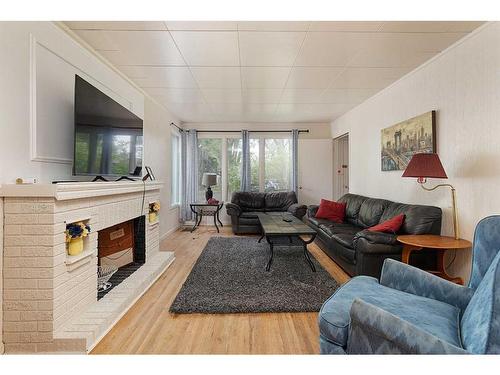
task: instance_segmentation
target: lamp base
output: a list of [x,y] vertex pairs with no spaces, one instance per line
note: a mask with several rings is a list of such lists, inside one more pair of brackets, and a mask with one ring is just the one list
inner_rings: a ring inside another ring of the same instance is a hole
[[213,199],[213,191],[212,191],[210,186],[208,186],[205,194],[206,200],[207,201],[211,199],[212,197]]

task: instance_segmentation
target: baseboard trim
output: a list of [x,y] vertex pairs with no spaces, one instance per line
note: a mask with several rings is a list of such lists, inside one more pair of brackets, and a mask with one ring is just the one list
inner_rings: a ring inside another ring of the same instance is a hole
[[180,225],[177,225],[177,226],[169,230],[160,236],[160,242],[167,238],[170,235],[176,231],[180,228]]

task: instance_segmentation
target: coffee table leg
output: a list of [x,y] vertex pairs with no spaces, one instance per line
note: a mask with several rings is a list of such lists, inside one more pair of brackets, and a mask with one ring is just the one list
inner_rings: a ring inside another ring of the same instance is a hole
[[266,240],[270,246],[270,257],[268,262],[266,266],[266,271],[269,272],[273,261],[273,243],[271,242],[269,237],[266,237]]
[[263,233],[262,236],[259,238],[258,243],[261,243],[262,240],[265,236]]
[[313,272],[317,272],[316,271],[314,264],[311,259],[309,252],[307,248],[307,245],[313,242],[315,238],[315,236],[312,236],[310,240],[306,241],[303,240],[299,237],[302,241],[303,243],[304,255],[306,260]]

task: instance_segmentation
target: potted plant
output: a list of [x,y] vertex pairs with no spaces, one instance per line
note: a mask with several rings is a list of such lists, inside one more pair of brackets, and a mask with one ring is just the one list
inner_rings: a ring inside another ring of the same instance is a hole
[[80,254],[83,250],[83,238],[87,236],[91,230],[89,225],[82,222],[76,222],[74,223],[70,223],[66,225],[66,232],[65,230],[66,237],[66,241],[68,244],[68,254],[72,256]]
[[159,211],[160,211],[160,203],[158,202],[154,202],[149,204],[149,221],[150,223],[154,223],[158,220],[157,216]]

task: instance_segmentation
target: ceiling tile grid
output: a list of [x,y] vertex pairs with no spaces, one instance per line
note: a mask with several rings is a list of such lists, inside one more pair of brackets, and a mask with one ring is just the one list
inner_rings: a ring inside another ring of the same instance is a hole
[[157,101],[185,122],[318,122],[331,121],[375,94],[436,55],[481,25],[484,22],[440,21],[146,21],[67,21],[67,26]]

